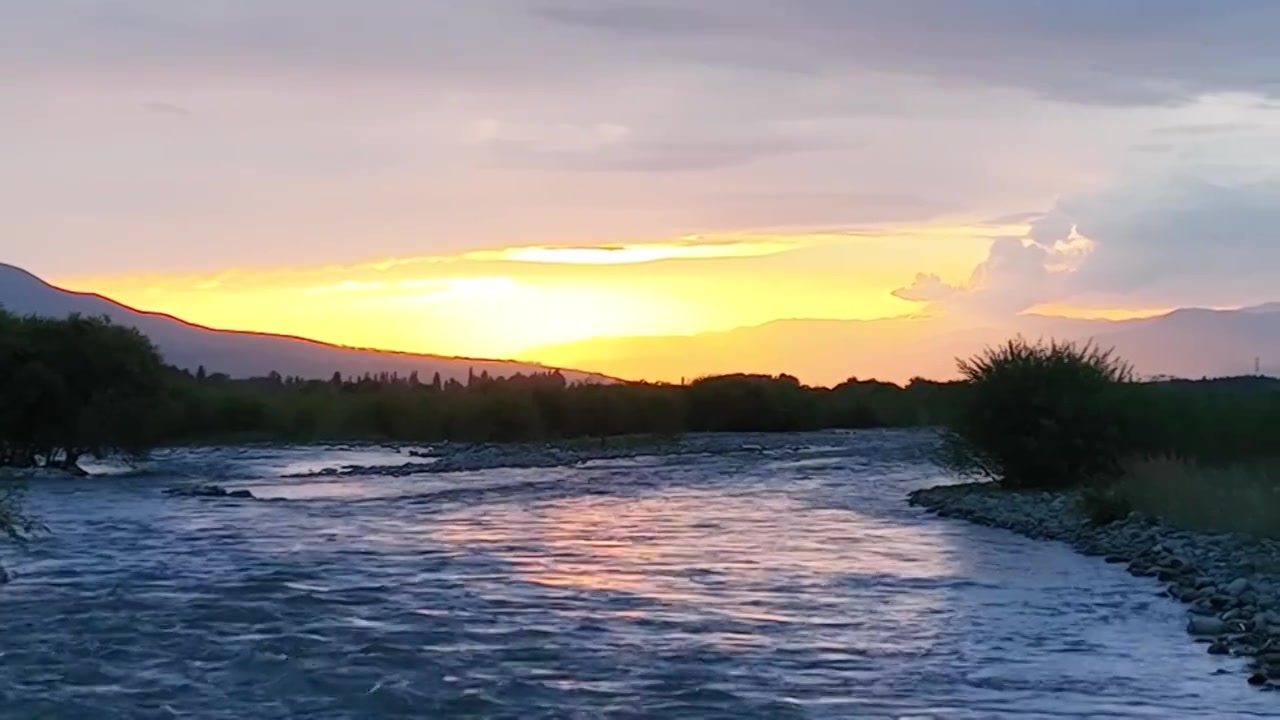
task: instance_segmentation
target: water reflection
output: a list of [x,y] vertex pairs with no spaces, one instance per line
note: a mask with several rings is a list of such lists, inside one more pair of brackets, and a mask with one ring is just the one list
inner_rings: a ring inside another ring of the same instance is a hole
[[579,468],[492,471],[441,476],[286,479],[276,476],[283,467],[348,463],[354,450],[197,451],[170,458],[176,468],[287,499],[260,503],[211,503],[163,498],[164,475],[100,483],[68,483],[34,487],[31,501],[56,534],[7,561],[20,580],[0,591],[4,646],[0,664],[0,701],[13,717],[137,717],[143,707],[164,718],[562,718],[1143,717],[1270,716],[1271,698],[1251,691],[1236,675],[1214,676],[1235,661],[1209,657],[1180,633],[1180,609],[1122,571],[1053,544],[1032,542],[1001,532],[927,518],[902,502],[907,489],[935,480],[935,471],[916,460],[922,440],[899,433],[816,436],[811,449],[602,462]]

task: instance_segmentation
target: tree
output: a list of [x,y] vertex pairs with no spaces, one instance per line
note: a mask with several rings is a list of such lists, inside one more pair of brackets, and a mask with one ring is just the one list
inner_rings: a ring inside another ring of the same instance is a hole
[[157,405],[161,398],[164,368],[160,355],[150,341],[135,329],[115,326],[106,318],[86,318],[74,315],[62,320],[35,317],[17,318],[0,313],[4,342],[0,344],[0,418],[0,465],[65,467],[74,470],[78,459],[85,455],[139,455],[149,448],[159,432]]

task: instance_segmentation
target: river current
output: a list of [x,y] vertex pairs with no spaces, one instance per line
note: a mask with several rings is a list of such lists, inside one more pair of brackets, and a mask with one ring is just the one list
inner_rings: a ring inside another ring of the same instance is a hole
[[[395,466],[409,459],[395,449],[326,447],[207,449],[166,452],[134,475],[31,483],[27,502],[52,531],[25,549],[0,549],[16,580],[0,589],[0,718],[376,719],[381,718],[728,718],[1275,717],[1280,697],[1247,687],[1237,659],[1212,657],[1184,634],[1185,611],[1151,582],[1060,545],[927,515],[904,502],[909,490],[946,481],[923,456],[928,436],[910,431],[716,438],[712,451],[591,461],[570,467],[392,475],[373,470],[349,476],[285,477],[353,464]],[[163,489],[200,480],[253,491],[259,501],[166,497]]]

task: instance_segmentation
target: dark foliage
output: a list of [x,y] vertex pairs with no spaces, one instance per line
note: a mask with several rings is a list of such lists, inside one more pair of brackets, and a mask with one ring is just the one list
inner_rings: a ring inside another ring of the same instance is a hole
[[83,456],[140,455],[158,439],[155,418],[160,406],[163,368],[161,357],[147,338],[133,329],[114,326],[106,319],[72,316],[64,320],[16,316],[0,311],[0,466],[57,466],[74,468],[77,460]]
[[958,473],[988,477],[1010,488],[1062,487],[1112,476],[1118,472],[1120,461],[1134,448],[1130,368],[1107,351],[1088,345],[1053,342],[1030,342],[1019,337],[958,364],[967,386],[956,415],[951,418],[945,437],[945,462]]
[[884,383],[849,381],[834,389],[806,387],[790,376],[739,375],[704,378],[687,385],[639,383],[599,384],[568,384],[559,372],[496,378],[475,374],[465,383],[434,380],[427,384],[392,375],[334,378],[324,381],[280,377],[234,380],[214,373],[202,378],[171,369],[167,383],[167,417],[163,422],[168,443],[193,443],[250,440],[306,441],[348,439],[404,441],[523,441],[635,435],[669,436],[687,432],[753,431],[776,432],[824,428],[861,428],[916,425],[929,415],[916,407],[920,398],[935,401],[956,387],[952,384],[917,382],[906,388]]

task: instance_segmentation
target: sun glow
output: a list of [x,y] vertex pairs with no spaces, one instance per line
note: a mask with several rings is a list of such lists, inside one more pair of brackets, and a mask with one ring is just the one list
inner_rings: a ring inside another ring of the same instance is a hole
[[913,277],[925,256],[931,269],[950,281],[961,281],[984,256],[991,240],[973,228],[951,228],[949,235],[933,227],[914,234],[901,228],[879,234],[845,233],[687,237],[668,242],[574,247],[519,247],[466,253],[448,257],[389,258],[344,266],[223,270],[205,275],[132,276],[55,278],[56,283],[69,289],[97,292],[139,309],[163,312],[213,327],[295,335],[352,346],[475,357],[516,357],[554,362],[556,345],[624,336],[698,334],[792,318],[867,319],[909,314],[921,306],[892,296],[891,291]]

